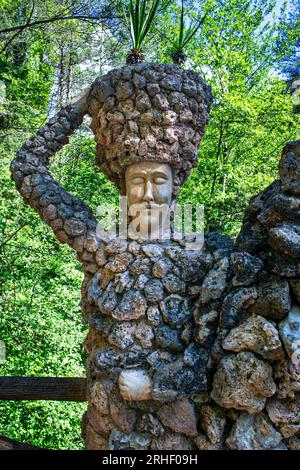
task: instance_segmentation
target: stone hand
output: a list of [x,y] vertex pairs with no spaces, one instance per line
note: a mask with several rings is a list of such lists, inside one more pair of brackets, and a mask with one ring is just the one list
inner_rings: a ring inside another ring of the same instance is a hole
[[145,370],[139,369],[136,370],[132,369],[122,371],[119,377],[119,386],[121,395],[124,400],[136,401],[147,400],[151,399],[152,391],[152,384],[149,376]]

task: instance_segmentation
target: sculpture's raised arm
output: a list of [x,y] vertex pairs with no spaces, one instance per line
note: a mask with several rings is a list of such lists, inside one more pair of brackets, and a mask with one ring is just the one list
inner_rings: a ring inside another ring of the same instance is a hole
[[96,228],[97,222],[91,211],[85,204],[68,193],[54,179],[49,170],[49,158],[68,142],[68,138],[80,125],[85,114],[89,114],[91,118],[91,125],[96,141],[96,163],[100,168],[119,189],[121,194],[125,194],[125,171],[132,163],[153,162],[171,165],[174,174],[173,183],[172,198],[176,197],[180,186],[196,163],[197,148],[207,122],[211,96],[209,89],[194,71],[182,71],[176,66],[157,64],[142,64],[136,69],[129,67],[111,71],[105,76],[97,78],[83,97],[71,105],[64,108],[23,145],[11,165],[12,176],[25,201],[33,207],[53,230],[59,240],[68,244],[82,254],[78,257],[85,265],[94,261],[84,251],[95,253],[97,249]]
[[67,243],[73,248],[80,252],[89,233],[95,233],[96,220],[91,211],[84,203],[67,192],[52,176],[49,169],[50,158],[68,142],[68,138],[81,124],[84,116],[87,112],[87,96],[90,90],[87,90],[82,97],[72,104],[63,108],[40,129],[35,136],[28,139],[18,152],[11,165],[12,176],[19,191],[27,204],[37,211],[41,217],[53,230],[58,239],[63,243]]

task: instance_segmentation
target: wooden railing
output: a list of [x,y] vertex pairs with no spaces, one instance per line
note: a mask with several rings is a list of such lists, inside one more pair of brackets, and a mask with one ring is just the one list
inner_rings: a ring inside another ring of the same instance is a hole
[[[51,377],[38,377],[2,376],[0,379],[0,400],[12,400],[16,401],[25,400],[33,400],[64,401],[83,402],[87,400],[86,396],[87,382],[85,378]],[[42,450],[37,447],[27,444],[15,441],[0,435],[0,450]]]
[[3,436],[0,436],[0,450],[47,450],[29,444],[18,442]]
[[69,401],[82,402],[86,401],[86,378],[74,378],[40,377],[0,377],[0,400],[42,400],[65,401]]

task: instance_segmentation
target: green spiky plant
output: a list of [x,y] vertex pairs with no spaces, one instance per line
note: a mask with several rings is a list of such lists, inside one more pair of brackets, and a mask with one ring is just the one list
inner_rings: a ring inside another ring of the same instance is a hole
[[187,57],[185,53],[184,54],[184,49],[186,46],[192,39],[195,35],[206,18],[206,14],[200,19],[195,22],[191,22],[187,30],[185,26],[184,15],[184,0],[181,0],[181,9],[179,29],[179,34],[175,41],[171,40],[173,46],[172,51],[172,57],[173,63],[180,65],[184,63]]
[[[152,24],[160,4],[162,0],[151,0],[151,2],[144,0],[130,0],[129,7],[129,12],[124,11],[124,17],[130,32],[132,47],[131,51],[127,54],[126,64],[134,64],[143,62],[144,58],[144,53],[142,49],[142,45],[147,34]],[[152,3],[147,8],[147,3]]]

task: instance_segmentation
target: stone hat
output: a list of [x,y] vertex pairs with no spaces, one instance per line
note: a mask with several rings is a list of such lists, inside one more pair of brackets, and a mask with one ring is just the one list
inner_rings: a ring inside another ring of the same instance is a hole
[[194,71],[182,69],[176,65],[169,65],[146,63],[128,66],[112,70],[104,76],[97,78],[91,87],[87,102],[88,106],[88,113],[92,118],[91,126],[97,143],[96,154],[96,162],[104,173],[118,186],[123,195],[125,191],[124,172],[130,164],[142,161],[153,161],[170,164],[174,173],[174,185],[173,196],[177,195],[180,187],[197,161],[197,149],[209,118],[208,114],[212,98],[210,89]]

